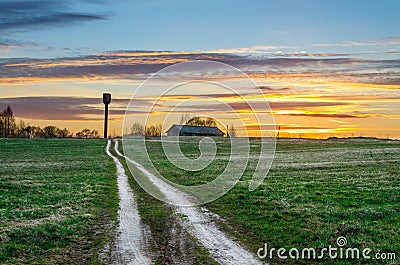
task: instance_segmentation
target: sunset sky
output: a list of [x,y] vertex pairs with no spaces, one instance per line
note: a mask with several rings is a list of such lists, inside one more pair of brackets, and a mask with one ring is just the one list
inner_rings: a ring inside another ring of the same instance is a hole
[[[63,0],[0,0],[0,111],[11,105],[17,118],[34,125],[55,125],[76,132],[86,127],[102,131],[103,106],[100,98],[103,92],[112,92],[113,99],[110,109],[111,133],[121,134],[126,106],[139,85],[152,74],[175,63],[197,60],[212,60],[232,65],[247,74],[260,88],[260,95],[247,87],[241,87],[241,95],[250,100],[266,99],[269,103],[277,126],[281,128],[282,135],[294,137],[367,136],[400,138],[400,1],[208,1],[197,1]],[[245,113],[246,109],[238,97],[198,85],[195,90],[189,87],[176,95],[164,98],[163,111],[176,106],[179,100],[190,98],[190,106],[180,113],[197,114],[226,113],[225,109],[205,98],[217,99],[234,107],[235,111]],[[150,89],[138,95],[137,116],[144,115],[140,112],[157,94],[156,89]],[[264,126],[249,118],[242,118],[244,129],[256,137]],[[241,83],[241,77],[210,72],[216,82]]]

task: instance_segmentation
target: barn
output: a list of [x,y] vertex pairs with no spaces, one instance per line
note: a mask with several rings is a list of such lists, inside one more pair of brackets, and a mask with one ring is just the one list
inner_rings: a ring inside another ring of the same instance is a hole
[[173,124],[166,132],[167,136],[224,136],[224,132],[222,132],[219,128],[215,127],[203,126],[195,126],[183,125]]

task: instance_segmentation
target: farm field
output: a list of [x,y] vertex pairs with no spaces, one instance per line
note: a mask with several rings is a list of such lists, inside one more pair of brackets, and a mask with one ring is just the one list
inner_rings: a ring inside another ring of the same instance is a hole
[[[320,248],[335,244],[339,236],[347,237],[348,247],[371,248],[375,252],[395,253],[398,260],[400,253],[399,235],[400,231],[400,142],[371,139],[335,139],[327,140],[281,139],[277,142],[275,158],[271,169],[263,184],[254,191],[249,192],[248,187],[257,159],[257,153],[260,147],[260,139],[250,139],[251,151],[250,160],[244,175],[236,186],[224,196],[206,205],[207,209],[220,217],[216,219],[218,227],[241,242],[243,246],[254,253],[266,243],[272,248]],[[104,152],[107,142],[103,140],[50,139],[0,139],[0,264],[98,264],[105,260],[101,257],[105,245],[113,240],[118,207],[116,169],[113,160]],[[197,239],[187,232],[178,219],[186,217],[175,213],[174,207],[153,198],[140,188],[130,174],[124,159],[119,158],[129,177],[129,182],[137,199],[140,216],[143,222],[151,231],[152,240],[148,250],[155,264],[168,264],[182,262],[189,264],[216,264]],[[228,163],[230,151],[229,142],[223,138],[216,138],[218,149],[217,156],[210,166],[199,172],[181,170],[170,163],[164,154],[158,137],[146,142],[150,157],[158,170],[171,181],[187,185],[196,185],[210,181],[220,174]],[[200,154],[198,146],[199,137],[183,138],[182,151],[187,157],[197,158]],[[283,261],[276,258],[263,260],[272,264],[314,264],[316,261]],[[318,264],[354,264],[354,261],[324,259]],[[361,260],[356,264],[382,264],[382,262]],[[135,149],[135,141],[128,146]],[[119,151],[124,151],[120,140]]]
[[104,152],[105,140],[41,139],[0,139],[0,264],[97,264],[105,242],[112,236],[118,205],[115,172],[115,165]]
[[[318,249],[331,245],[335,246],[337,237],[344,236],[348,241],[347,247],[370,248],[377,252],[400,253],[399,235],[400,231],[400,142],[371,139],[334,139],[328,140],[282,139],[278,141],[275,159],[268,175],[263,184],[253,192],[248,192],[248,185],[258,157],[254,155],[259,147],[259,140],[252,139],[250,161],[243,177],[233,189],[221,198],[208,204],[209,209],[221,217],[220,226],[226,231],[242,241],[255,253],[266,243],[272,248],[303,248],[310,247]],[[199,172],[194,172],[182,170],[171,164],[163,153],[161,143],[156,140],[147,141],[146,145],[154,165],[163,176],[176,183],[187,185],[198,185],[212,180],[223,171],[228,162],[230,149],[227,140],[217,137],[218,153],[215,160],[205,169]],[[188,157],[199,158],[198,139],[189,137],[181,143],[182,152]],[[326,264],[351,264],[355,261],[333,261],[326,259],[318,262]],[[274,264],[287,264],[291,261],[269,260]],[[371,260],[360,260],[361,263],[370,264]],[[133,140],[128,148],[134,148],[135,144]],[[292,261],[297,264],[303,261]]]

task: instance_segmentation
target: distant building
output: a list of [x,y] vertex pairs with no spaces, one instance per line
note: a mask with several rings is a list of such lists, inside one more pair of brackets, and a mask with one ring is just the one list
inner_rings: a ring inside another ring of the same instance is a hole
[[180,125],[175,124],[170,127],[170,129],[166,131],[168,137],[169,136],[224,136],[224,132],[222,132],[219,128],[215,127],[202,126],[198,126]]

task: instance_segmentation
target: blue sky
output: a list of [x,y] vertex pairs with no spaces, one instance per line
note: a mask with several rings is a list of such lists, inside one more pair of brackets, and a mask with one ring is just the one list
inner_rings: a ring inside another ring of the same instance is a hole
[[[55,21],[40,25],[21,25],[8,30],[2,29],[3,33],[0,39],[9,39],[21,42],[24,46],[1,55],[8,57],[29,56],[54,57],[63,55],[67,56],[117,50],[161,50],[190,51],[259,46],[284,46],[283,50],[289,52],[354,52],[379,51],[380,46],[312,46],[316,44],[344,44],[350,42],[364,42],[377,41],[386,37],[395,37],[399,35],[399,26],[398,11],[400,7],[399,1],[256,1],[130,1],[126,0],[108,1],[80,1],[73,0],[69,1],[55,1],[50,5],[42,5],[43,16],[60,12],[98,16],[93,18],[81,19],[71,18],[62,22]],[[25,1],[0,1],[19,3],[23,6]],[[13,14],[2,14],[3,18],[13,16]],[[26,14],[34,16],[31,11],[26,9]],[[14,15],[16,20],[25,19]]]

